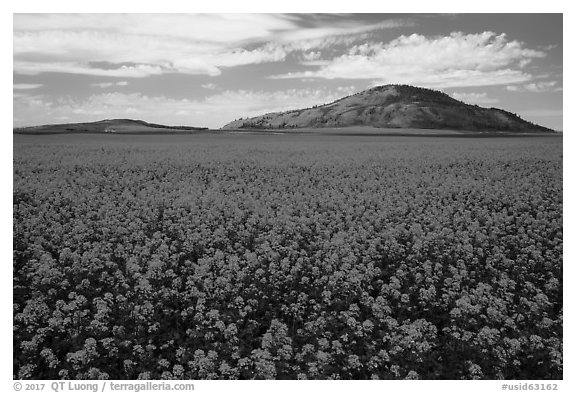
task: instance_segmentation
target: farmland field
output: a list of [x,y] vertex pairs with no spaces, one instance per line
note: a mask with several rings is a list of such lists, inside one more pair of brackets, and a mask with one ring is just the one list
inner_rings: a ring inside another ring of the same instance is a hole
[[262,379],[562,379],[562,261],[563,257],[562,138],[557,136],[485,138],[303,135],[202,134],[163,136],[90,135],[14,136],[13,213],[14,379]]

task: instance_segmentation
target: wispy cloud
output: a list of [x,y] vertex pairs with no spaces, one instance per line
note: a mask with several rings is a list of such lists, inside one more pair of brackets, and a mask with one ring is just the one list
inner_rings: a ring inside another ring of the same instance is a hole
[[304,42],[309,41],[313,41],[330,37],[357,35],[383,29],[388,29],[413,25],[412,21],[405,19],[391,19],[385,21],[369,24],[360,23],[348,20],[332,20],[329,27],[324,25],[310,28],[301,28],[278,32],[273,39],[281,42],[290,42],[299,41]]
[[[222,45],[162,36],[155,37],[112,34],[108,32],[72,31],[39,31],[39,32],[14,33],[14,69],[16,73],[34,75],[47,72],[53,72],[118,77],[143,77],[165,73],[204,74],[214,76],[221,75],[221,67],[231,67],[241,65],[283,61],[289,50],[288,46],[265,44],[250,50],[239,47],[230,48],[226,45]],[[106,68],[94,64],[106,63]]]
[[58,63],[48,62],[44,63],[27,61],[14,61],[14,71],[20,74],[27,75],[36,75],[42,73],[63,73],[109,77],[140,78],[160,74],[163,72],[161,67],[147,64],[140,64],[132,66],[121,65],[117,68],[113,68],[107,69],[94,67],[87,64],[74,62]]
[[165,37],[192,39],[199,42],[216,42],[225,43],[268,39],[276,34],[298,29],[297,21],[290,17],[280,14],[14,14],[14,30],[35,32],[48,31],[64,31],[75,32],[79,31],[108,32],[118,36]]
[[456,99],[464,102],[470,104],[475,104],[482,105],[498,103],[500,99],[493,98],[488,96],[486,92],[473,92],[467,93],[455,92],[450,95]]
[[534,93],[551,92],[555,92],[562,91],[562,87],[557,86],[558,83],[555,81],[542,81],[538,82],[530,83],[522,85],[512,85],[506,86],[506,90],[514,92],[529,92]]
[[14,84],[13,87],[14,90],[27,90],[36,89],[43,86],[42,84],[32,84],[24,83],[20,83],[18,84]]
[[91,86],[96,87],[103,88],[107,88],[115,86],[126,86],[130,83],[126,81],[119,81],[117,82],[108,82],[92,83]]
[[482,86],[529,82],[533,77],[524,69],[533,59],[545,57],[546,53],[526,48],[520,41],[508,40],[504,34],[498,35],[490,31],[478,34],[467,34],[456,32],[448,36],[438,37],[429,37],[417,34],[402,36],[388,43],[374,42],[353,46],[346,54],[335,57],[315,70],[277,75],[272,78],[281,79],[293,78],[358,79],[366,79],[377,80],[381,83],[403,83],[434,87]]
[[373,23],[360,22],[344,15],[310,14],[266,14],[258,13],[254,14],[14,14],[14,30],[31,32],[46,31],[75,31],[108,32],[121,36],[167,37],[215,43],[263,42],[276,41],[286,42],[316,39],[341,35],[359,34],[380,29],[388,29],[414,25],[410,19],[393,18]]

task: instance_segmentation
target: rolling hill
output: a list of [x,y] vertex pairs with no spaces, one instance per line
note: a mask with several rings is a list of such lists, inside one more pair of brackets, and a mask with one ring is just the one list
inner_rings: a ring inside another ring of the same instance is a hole
[[54,124],[18,128],[14,128],[14,133],[25,134],[50,134],[73,133],[102,133],[135,134],[142,134],[146,133],[150,134],[175,133],[188,133],[208,129],[202,127],[172,126],[150,123],[141,120],[123,119],[109,119],[94,122],[84,123]]
[[510,112],[495,108],[485,108],[461,102],[440,91],[404,85],[386,85],[372,88],[327,104],[309,108],[266,114],[250,118],[236,120],[225,125],[222,129],[289,129],[312,128],[333,128],[367,126],[378,128],[458,130],[465,131],[510,132],[533,133],[554,131],[548,128],[531,123]]

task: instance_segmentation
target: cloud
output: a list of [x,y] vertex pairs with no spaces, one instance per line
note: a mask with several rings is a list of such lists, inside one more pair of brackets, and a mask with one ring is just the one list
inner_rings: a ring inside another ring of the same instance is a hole
[[296,29],[297,25],[293,19],[280,14],[160,14],[14,14],[14,31],[60,31],[64,30],[72,32],[82,30],[98,32],[113,32],[119,35],[148,36],[167,36],[179,38],[193,38],[198,41],[227,43],[240,41],[266,39],[272,37],[276,31],[282,32]]
[[138,78],[162,74],[162,67],[144,64],[130,65],[131,66],[122,65],[116,68],[104,68],[94,67],[87,64],[71,62],[63,63],[43,63],[23,61],[14,61],[14,72],[25,75],[36,75],[47,72],[58,73],[63,73],[98,76],[111,77]]
[[266,14],[262,13],[250,14],[167,14],[14,14],[14,32],[65,31],[71,32],[86,31],[99,33],[108,32],[121,36],[167,37],[214,43],[265,42],[274,41],[287,42],[319,39],[330,36],[358,34],[381,29],[388,29],[412,25],[411,20],[394,18],[374,23],[367,23],[349,18],[345,15],[285,14]]
[[[221,68],[250,64],[283,61],[288,53],[285,47],[273,44],[266,44],[250,50],[242,48],[230,48],[208,43],[199,43],[192,40],[183,40],[178,38],[133,36],[121,36],[105,32],[39,31],[39,32],[14,33],[14,72],[21,74],[35,75],[47,72],[55,72],[101,76],[138,78],[165,73],[202,74],[213,76],[221,75]],[[106,63],[106,67],[96,64]]]
[[[18,114],[18,119],[25,119],[34,122],[34,117],[39,116],[48,116],[45,118],[51,117],[51,109],[54,104],[53,102],[42,95],[37,95],[25,93],[15,93],[13,96],[13,108],[14,114]],[[26,125],[35,125],[33,123]]]
[[126,81],[120,81],[118,82],[106,82],[96,83],[92,83],[91,86],[96,87],[103,88],[107,88],[115,86],[126,86],[130,83]]
[[213,83],[205,83],[207,84],[202,84],[201,87],[205,89],[213,90],[217,88],[217,85]]
[[355,86],[340,86],[332,90],[307,88],[303,89],[290,89],[271,92],[248,90],[228,90],[211,95],[201,100],[177,99],[164,96],[149,96],[138,93],[124,93],[116,92],[95,94],[82,101],[77,101],[70,99],[51,100],[50,98],[40,96],[14,99],[14,106],[19,114],[24,114],[18,118],[26,118],[34,124],[41,124],[61,116],[70,116],[72,121],[94,121],[106,118],[138,117],[144,120],[166,124],[181,125],[203,126],[218,128],[228,122],[241,117],[258,115],[263,113],[287,110],[327,103],[356,91]]
[[523,68],[535,58],[541,58],[545,56],[544,52],[525,48],[521,42],[508,40],[504,34],[498,35],[490,31],[478,34],[466,34],[456,31],[448,36],[438,37],[428,37],[417,34],[402,36],[387,43],[371,42],[353,46],[346,54],[335,57],[315,70],[278,75],[271,77],[277,79],[301,78],[350,79],[365,79],[378,80],[381,84],[390,83],[402,83],[433,87],[456,87],[497,85],[527,82],[533,77]]
[[[15,14],[13,39],[14,71],[20,74],[35,75],[47,72],[54,72],[116,77],[135,78],[168,73],[201,74],[213,76],[221,75],[223,68],[252,64],[284,61],[289,53],[296,51],[304,51],[356,40],[359,35],[372,31],[400,26],[408,23],[401,20],[391,20],[370,24],[347,18],[334,18],[328,27],[321,20],[303,21],[307,16],[274,14],[105,14]],[[111,66],[104,67],[94,65],[104,62]],[[301,27],[305,21],[309,26]]]
[[499,99],[488,97],[486,92],[476,93],[463,93],[455,92],[450,95],[454,98],[460,101],[470,104],[476,104],[481,105],[499,103]]
[[32,84],[24,83],[20,83],[18,84],[14,84],[13,87],[14,90],[25,90],[36,89],[43,86],[43,84]]
[[506,90],[514,92],[531,92],[535,93],[548,92],[555,92],[562,91],[562,87],[557,87],[557,81],[543,81],[539,82],[530,83],[522,85],[512,85],[506,86]]
[[321,57],[321,52],[315,51],[309,51],[311,52],[306,52],[302,54],[303,61],[308,61],[306,62],[317,60]]
[[352,21],[348,18],[341,20],[337,19],[329,21],[329,26],[322,25],[309,28],[301,28],[284,31],[277,33],[274,38],[281,42],[289,42],[298,41],[303,42],[320,40],[326,38],[334,38],[340,36],[358,35],[382,29],[389,29],[414,25],[411,21],[404,19],[391,19],[381,22],[371,24],[359,23],[356,21]]

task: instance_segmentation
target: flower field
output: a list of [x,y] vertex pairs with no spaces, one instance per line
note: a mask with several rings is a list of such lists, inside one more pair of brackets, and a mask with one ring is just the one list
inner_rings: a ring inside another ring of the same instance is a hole
[[562,263],[563,259],[562,140],[557,137],[509,138],[465,138],[282,136],[77,136],[15,137],[13,188],[13,272],[14,379],[562,379]]

